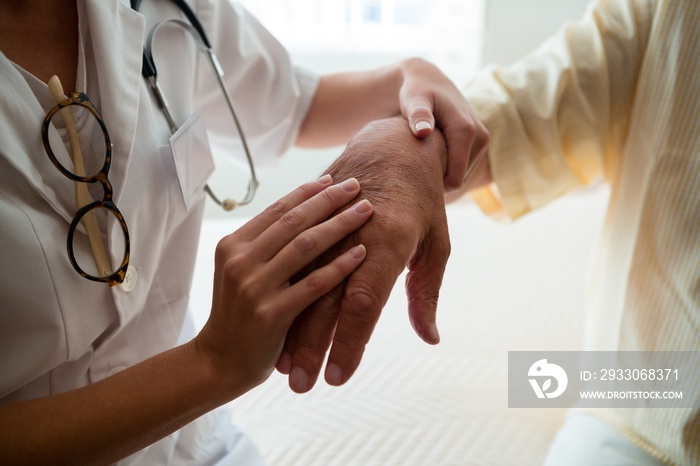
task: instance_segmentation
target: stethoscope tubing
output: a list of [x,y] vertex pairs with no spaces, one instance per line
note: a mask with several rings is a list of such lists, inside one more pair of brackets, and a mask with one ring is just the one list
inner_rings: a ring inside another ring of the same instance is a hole
[[[253,199],[259,183],[256,174],[250,150],[241,125],[233,104],[230,94],[225,84],[223,69],[213,50],[201,24],[189,5],[184,0],[172,0],[188,19],[189,23],[177,18],[166,19],[155,25],[149,33],[143,52],[142,74],[148,83],[154,97],[168,124],[172,135],[177,132],[178,126],[175,122],[164,94],[157,81],[157,70],[152,52],[152,42],[157,30],[165,24],[174,24],[185,29],[195,38],[200,51],[205,52],[212,67],[215,71],[217,82],[224,95],[227,106],[232,116],[237,131],[240,136],[244,152],[250,169],[251,179],[244,199],[237,202],[230,199],[219,200],[207,184],[205,190],[215,202],[226,210],[231,210],[237,206],[249,204]],[[131,6],[136,12],[140,6],[141,0],[131,0]]]

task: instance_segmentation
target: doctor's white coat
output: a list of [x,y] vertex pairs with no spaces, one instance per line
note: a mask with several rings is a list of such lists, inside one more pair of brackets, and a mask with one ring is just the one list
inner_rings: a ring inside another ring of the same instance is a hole
[[[201,192],[194,206],[186,211],[168,142],[171,133],[140,73],[143,41],[154,23],[169,17],[185,17],[167,0],[143,0],[142,15],[118,0],[79,0],[81,46],[76,88],[89,96],[102,114],[114,145],[109,175],[115,194],[114,200],[127,221],[131,242],[131,264],[135,270],[135,287],[130,291],[83,279],[71,268],[66,252],[66,234],[76,209],[73,184],[50,163],[42,144],[41,125],[47,110],[54,105],[44,84],[0,55],[0,275],[0,402],[4,403],[56,394],[93,383],[175,345],[182,334],[205,197]],[[255,159],[279,155],[292,143],[309,106],[318,78],[294,68],[283,48],[243,9],[224,0],[191,1],[227,74],[227,82]],[[219,90],[203,77],[211,72],[190,38],[177,28],[163,28],[154,47],[160,79],[180,124],[201,107],[209,131],[228,131],[232,128]],[[256,458],[256,452],[230,425],[229,415],[212,413],[126,461],[147,464],[212,464],[225,458],[245,465]],[[52,129],[53,146],[61,146],[60,135]],[[106,240],[121,233],[116,225]]]

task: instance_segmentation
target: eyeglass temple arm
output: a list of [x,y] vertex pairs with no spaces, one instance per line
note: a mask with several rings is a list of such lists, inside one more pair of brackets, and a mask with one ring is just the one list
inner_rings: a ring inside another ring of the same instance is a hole
[[[93,212],[88,212],[82,219],[84,223],[99,272],[106,276],[111,275],[111,263],[104,242],[100,233],[96,217]],[[65,123],[69,137],[75,174],[81,176],[85,176],[84,162],[76,128],[72,115],[69,108],[65,107],[59,111]],[[75,195],[77,207],[80,208],[90,203],[91,200],[86,183],[75,182]],[[56,103],[59,104],[67,99],[58,76],[53,76],[48,83],[49,89]]]

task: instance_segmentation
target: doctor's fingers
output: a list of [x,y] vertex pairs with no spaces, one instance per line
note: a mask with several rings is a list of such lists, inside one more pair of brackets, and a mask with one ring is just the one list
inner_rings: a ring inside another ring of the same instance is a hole
[[360,244],[351,248],[328,264],[313,271],[303,278],[281,292],[273,299],[272,308],[288,310],[292,312],[285,311],[282,320],[287,331],[300,313],[317,300],[335,288],[361,265],[367,256],[365,246]]
[[250,242],[259,236],[274,223],[291,210],[325,189],[331,186],[333,178],[329,175],[325,175],[316,180],[308,182],[303,184],[268,207],[262,212],[249,221],[237,230],[232,236],[238,239]]
[[262,262],[268,262],[292,241],[300,248],[304,249],[304,238],[296,240],[299,235],[329,218],[336,211],[346,205],[356,197],[360,190],[359,182],[353,178],[323,190],[279,216],[271,225],[252,240],[251,257]]
[[403,103],[403,113],[408,121],[409,127],[414,136],[422,138],[429,136],[432,132],[435,126],[435,119],[433,115],[433,104],[431,100],[424,96],[415,96],[417,97],[407,98]]
[[400,92],[401,112],[409,122],[410,129],[416,137],[428,137],[436,128],[442,131],[448,148],[447,161],[444,171],[443,184],[446,191],[458,190],[464,184],[467,173],[479,154],[486,150],[489,140],[489,133],[462,93],[445,75],[432,65],[422,63],[418,61],[419,71],[405,80]]
[[[260,271],[260,277],[264,276],[267,283],[278,284],[289,282],[294,276],[331,247],[345,238],[366,223],[372,214],[372,206],[368,200],[358,201],[352,208],[345,210],[320,224],[303,231],[290,241],[282,250],[266,263]],[[314,199],[307,203],[312,204]]]

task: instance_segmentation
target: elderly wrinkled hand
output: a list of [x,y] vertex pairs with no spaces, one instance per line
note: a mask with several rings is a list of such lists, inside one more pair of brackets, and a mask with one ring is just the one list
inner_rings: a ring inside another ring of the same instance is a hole
[[314,267],[320,267],[354,244],[366,244],[368,253],[364,262],[344,283],[317,301],[297,318],[286,339],[285,349],[277,365],[279,372],[288,373],[290,386],[295,392],[304,392],[310,389],[317,379],[327,351],[331,347],[325,374],[326,381],[333,385],[343,384],[349,379],[359,365],[366,345],[382,310],[399,275],[408,267],[406,282],[410,320],[417,334],[425,341],[432,344],[439,343],[439,335],[435,323],[438,295],[450,248],[443,196],[443,177],[446,161],[446,151],[444,141],[439,131],[424,139],[414,138],[401,117],[373,122],[357,135],[342,155],[328,170],[337,181],[355,176],[363,186],[360,196],[371,201],[374,208],[374,215],[365,225],[323,256]]

